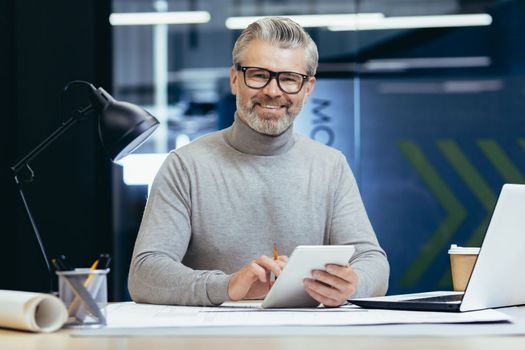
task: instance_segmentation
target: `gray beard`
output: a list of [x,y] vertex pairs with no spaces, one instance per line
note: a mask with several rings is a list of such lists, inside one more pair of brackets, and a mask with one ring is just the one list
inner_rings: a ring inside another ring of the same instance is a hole
[[251,108],[243,109],[240,105],[238,98],[237,100],[237,110],[241,111],[243,119],[248,125],[251,128],[259,133],[266,135],[273,136],[277,136],[285,132],[292,124],[296,116],[291,114],[288,109],[285,112],[282,117],[276,120],[272,118],[265,118],[259,117],[255,111],[255,105],[252,105]]
[[287,130],[291,125],[295,118],[287,112],[280,118],[276,120],[274,119],[260,118],[253,109],[246,116],[245,114],[247,124],[254,130],[260,133],[265,135],[276,136],[281,134]]

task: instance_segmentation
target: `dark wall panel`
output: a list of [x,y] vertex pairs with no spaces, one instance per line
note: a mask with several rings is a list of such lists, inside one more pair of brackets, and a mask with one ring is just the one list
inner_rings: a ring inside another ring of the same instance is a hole
[[[3,52],[2,73],[9,72],[3,85],[9,86],[4,96],[7,100],[8,112],[3,117],[9,129],[5,143],[6,157],[1,159],[3,171],[22,157],[64,122],[81,91],[73,91],[73,98],[60,102],[61,91],[69,80],[83,79],[110,90],[111,74],[111,34],[108,18],[110,11],[110,1],[19,1],[2,1],[2,31],[2,41],[11,47]],[[31,165],[36,175],[35,181],[24,188],[49,255],[66,254],[76,266],[87,266],[102,251],[111,251],[110,173],[108,160],[98,143],[95,118],[76,126],[35,159]],[[4,228],[0,237],[0,255],[8,257],[2,266],[9,266],[11,274],[6,278],[0,279],[0,288],[39,291],[47,291],[48,287],[46,269],[35,239],[14,188],[14,184],[7,172],[2,179],[2,192],[7,208]]]
[[[13,11],[13,1],[0,1],[0,41],[2,49],[0,56],[0,103],[2,107],[2,112],[0,112],[0,119],[2,124],[3,134],[0,138],[0,174],[1,198],[3,202],[1,206],[0,217],[2,224],[0,231],[0,263],[4,266],[10,266],[10,262],[14,260],[16,256],[11,248],[9,250],[9,242],[12,242],[12,237],[15,227],[14,223],[15,211],[15,207],[12,201],[14,194],[13,188],[6,186],[11,180],[7,165],[14,161],[14,137],[12,132],[5,132],[14,128],[14,114],[15,110],[13,84],[14,84],[14,74],[13,74],[15,62],[12,55],[3,53],[8,53],[12,52],[14,47],[13,28],[13,24],[12,17],[8,15]],[[13,281],[16,274],[12,269],[6,269],[2,278],[8,281]],[[3,284],[0,281],[0,289]]]

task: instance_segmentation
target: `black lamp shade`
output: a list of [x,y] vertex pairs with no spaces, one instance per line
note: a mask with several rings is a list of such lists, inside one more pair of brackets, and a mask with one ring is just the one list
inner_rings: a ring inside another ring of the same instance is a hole
[[130,103],[116,100],[101,87],[92,91],[91,98],[93,108],[99,113],[99,135],[101,142],[112,161],[116,162],[123,158],[134,151],[138,147],[149,138],[159,125],[159,121],[144,109]]

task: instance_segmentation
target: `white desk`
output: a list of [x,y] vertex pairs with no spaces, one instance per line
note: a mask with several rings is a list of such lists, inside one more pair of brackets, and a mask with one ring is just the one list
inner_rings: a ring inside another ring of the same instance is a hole
[[28,350],[39,349],[60,350],[64,349],[87,350],[117,349],[122,350],[141,349],[152,350],[171,349],[189,349],[194,350],[209,349],[218,350],[223,349],[228,350],[237,349],[262,350],[285,349],[293,350],[350,349],[354,350],[367,349],[409,350],[456,349],[460,350],[474,349],[478,350],[509,349],[517,349],[521,350],[525,348],[525,337],[421,337],[386,337],[380,336],[336,337],[298,336],[290,337],[286,336],[256,337],[113,337],[82,338],[71,337],[69,329],[50,334],[35,334],[4,330],[0,330],[0,349],[5,350]]
[[[440,336],[407,336],[407,330],[409,326],[403,326],[404,330],[400,332],[404,336],[390,335],[396,333],[385,330],[396,330],[394,326],[356,326],[365,328],[348,328],[350,334],[353,330],[355,335],[345,335],[338,329],[325,330],[324,334],[312,332],[295,332],[269,333],[265,335],[253,335],[254,332],[247,332],[239,331],[239,335],[232,336],[232,329],[221,335],[220,330],[216,328],[211,332],[192,335],[187,333],[183,336],[174,333],[169,336],[141,336],[139,331],[135,336],[127,336],[75,337],[71,336],[72,330],[65,329],[52,334],[38,334],[0,329],[0,349],[5,350],[38,350],[42,349],[57,350],[67,349],[84,350],[92,350],[117,349],[121,350],[142,349],[150,350],[167,349],[184,349],[199,350],[203,349],[224,350],[240,349],[259,350],[287,349],[294,350],[349,349],[356,350],[360,349],[417,350],[448,349],[452,350],[457,349],[465,350],[470,349],[482,350],[505,349],[525,349],[525,336],[495,336],[491,335],[475,336],[452,336],[445,331]],[[444,330],[454,325],[422,325],[426,327],[437,327]],[[489,330],[506,325],[483,325]],[[519,309],[525,313],[525,306]],[[368,331],[367,335],[363,335],[366,328]],[[331,331],[335,335],[328,335]]]

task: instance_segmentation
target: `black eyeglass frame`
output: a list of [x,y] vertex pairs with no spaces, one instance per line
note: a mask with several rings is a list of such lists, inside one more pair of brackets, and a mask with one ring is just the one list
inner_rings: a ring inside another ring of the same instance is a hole
[[[296,72],[291,71],[287,71],[275,72],[271,70],[259,67],[247,66],[241,66],[240,64],[236,64],[236,69],[243,72],[243,76],[245,85],[250,88],[259,90],[264,88],[271,82],[274,77],[280,90],[285,93],[292,95],[297,94],[301,91],[304,86],[305,81],[311,77],[311,76]],[[259,87],[254,87],[249,85],[246,81],[246,71],[251,68],[258,69],[269,72],[270,76],[267,82],[263,86]],[[300,75],[302,78],[301,85],[297,91],[291,93],[284,90],[281,86],[279,79],[280,74],[291,73]]]

